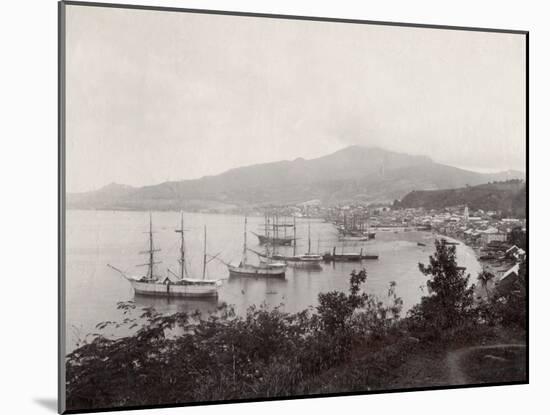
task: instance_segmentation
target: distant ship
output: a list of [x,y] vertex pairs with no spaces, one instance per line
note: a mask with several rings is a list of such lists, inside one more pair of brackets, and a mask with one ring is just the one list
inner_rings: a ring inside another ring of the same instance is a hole
[[269,236],[258,234],[254,232],[250,232],[252,233],[256,236],[257,236],[260,244],[263,245],[269,244],[272,245],[287,246],[291,246],[293,241],[294,240],[290,237],[281,237]]
[[[351,238],[348,240],[357,240],[364,241],[376,238],[376,232],[372,232],[368,230],[368,225],[366,222],[364,217],[360,216],[352,215],[351,219],[347,219],[347,217],[344,213],[343,218],[343,223],[337,226],[338,231],[340,234],[340,238]],[[355,238],[357,239],[350,239]]]
[[139,266],[147,266],[147,274],[139,276],[128,275],[119,269],[109,264],[108,266],[121,274],[125,279],[129,281],[136,294],[155,296],[178,297],[216,297],[218,294],[218,288],[221,284],[220,280],[205,279],[206,265],[209,261],[206,258],[206,226],[204,232],[204,239],[203,270],[202,279],[190,278],[188,277],[185,265],[185,247],[183,217],[183,212],[181,215],[181,228],[174,231],[181,234],[180,257],[179,261],[180,267],[180,271],[179,275],[169,270],[168,271],[176,280],[171,279],[168,275],[165,277],[156,276],[154,270],[154,265],[161,263],[154,261],[154,254],[161,250],[154,248],[153,240],[152,219],[150,214],[149,239],[149,249],[140,253],[148,254],[149,261]]
[[[284,223],[279,223],[279,217],[277,214],[269,215],[266,212],[264,227],[264,235],[252,232],[258,238],[260,245],[283,246],[291,246],[295,240],[291,235],[286,235],[286,228],[294,227],[295,231],[295,225],[283,222]],[[283,235],[280,235],[280,229],[283,229]]]
[[[245,216],[243,251],[242,257],[240,262],[237,266],[229,264],[227,265],[230,276],[242,276],[265,277],[285,277],[287,265],[283,262],[276,262],[267,257],[269,255],[262,255],[258,265],[253,265],[248,262],[247,233],[247,219]],[[268,245],[266,245],[266,252],[268,249]]]
[[[314,268],[322,269],[321,265],[320,265],[324,258],[321,255],[311,252],[311,232],[310,225],[308,222],[308,249],[307,253],[303,254],[296,254],[296,243],[294,246],[293,255],[282,255],[273,253],[272,255],[268,257],[269,259],[283,261],[288,265],[293,267]],[[294,219],[294,240],[297,240],[296,235],[296,230],[295,217]],[[264,257],[266,257],[265,255],[256,252],[257,255]]]

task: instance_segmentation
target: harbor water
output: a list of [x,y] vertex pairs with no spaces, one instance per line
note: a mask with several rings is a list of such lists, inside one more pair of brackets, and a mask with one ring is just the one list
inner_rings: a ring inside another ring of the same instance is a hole
[[[235,215],[184,213],[187,272],[191,278],[202,278],[202,266],[204,243],[204,227],[207,227],[207,253],[220,259],[211,260],[207,265],[206,278],[224,280],[217,299],[190,299],[135,296],[129,283],[106,265],[111,264],[130,274],[144,274],[148,268],[135,266],[147,262],[146,256],[138,253],[147,249],[149,214],[145,212],[121,211],[90,211],[68,210],[66,214],[66,316],[67,350],[73,350],[79,339],[96,331],[97,322],[121,320],[121,313],[116,309],[117,302],[133,300],[140,307],[154,306],[157,311],[164,313],[199,310],[204,314],[214,311],[223,302],[233,306],[236,313],[242,315],[251,305],[277,307],[291,313],[316,306],[318,293],[334,290],[347,291],[350,272],[364,268],[369,275],[364,290],[385,300],[390,282],[395,280],[397,293],[403,300],[403,315],[426,294],[426,278],[418,269],[418,262],[427,263],[430,254],[434,252],[434,236],[429,232],[412,231],[408,232],[391,230],[377,233],[375,239],[367,242],[339,242],[335,226],[318,219],[299,219],[297,223],[297,254],[306,253],[308,245],[308,225],[311,233],[311,251],[323,253],[336,248],[337,252],[359,252],[362,247],[365,253],[380,255],[379,259],[359,262],[322,263],[322,270],[311,270],[288,267],[285,279],[271,278],[230,277],[225,263],[238,263],[242,257],[244,216]],[[155,248],[162,249],[157,255],[156,275],[167,275],[167,268],[178,273],[180,235],[173,231],[179,227],[180,212],[152,212]],[[458,264],[465,267],[472,284],[481,268],[472,250],[461,243],[457,247]],[[248,217],[248,231],[263,233],[264,217]],[[256,236],[248,232],[248,246],[257,251],[263,251]],[[279,248],[279,253],[292,254],[293,247]],[[251,263],[259,259],[250,251],[248,256]]]

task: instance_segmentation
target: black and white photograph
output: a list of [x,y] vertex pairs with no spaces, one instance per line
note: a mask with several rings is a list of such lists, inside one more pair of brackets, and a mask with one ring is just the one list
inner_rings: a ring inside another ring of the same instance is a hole
[[81,412],[468,387],[528,384],[528,301],[529,297],[528,196],[528,31],[419,25],[370,21],[68,2],[59,2],[60,138],[60,282],[60,412]]

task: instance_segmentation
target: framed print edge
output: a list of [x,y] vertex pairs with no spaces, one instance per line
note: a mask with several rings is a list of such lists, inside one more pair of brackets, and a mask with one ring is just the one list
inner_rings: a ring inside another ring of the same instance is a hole
[[66,410],[66,370],[65,366],[66,346],[66,301],[65,278],[65,201],[66,197],[65,190],[65,83],[65,13],[66,9],[65,2],[61,1],[58,4],[58,412],[63,414]]
[[[527,369],[525,381],[500,382],[490,383],[418,387],[389,390],[348,392],[281,397],[208,401],[153,405],[143,405],[115,408],[96,408],[89,410],[66,410],[66,366],[65,368],[67,335],[66,324],[66,155],[66,22],[66,6],[104,7],[190,13],[278,19],[303,20],[389,26],[498,33],[506,33],[524,36],[526,51],[526,146],[527,150],[525,179],[527,199],[526,216],[527,252],[529,252],[529,55],[529,31],[512,30],[404,23],[300,16],[208,10],[107,3],[90,3],[75,1],[59,1],[58,6],[58,175],[58,345],[58,413],[85,413],[92,412],[181,407],[190,406],[272,401],[326,397],[349,396],[388,393],[456,389],[489,386],[520,385],[529,383],[529,277],[526,284],[527,300],[527,326],[526,349]],[[527,275],[529,275],[529,261],[527,261]]]

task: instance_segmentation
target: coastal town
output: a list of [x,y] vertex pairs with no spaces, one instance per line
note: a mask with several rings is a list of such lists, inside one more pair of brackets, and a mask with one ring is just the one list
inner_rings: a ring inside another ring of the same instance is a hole
[[527,220],[523,217],[511,217],[498,210],[471,209],[465,204],[436,209],[394,207],[390,204],[367,204],[355,203],[326,207],[318,200],[311,201],[282,209],[285,213],[304,218],[318,218],[332,223],[344,234],[348,234],[359,238],[364,236],[365,240],[379,232],[391,232],[430,231],[436,236],[445,237],[449,244],[463,243],[473,249],[483,269],[494,276],[494,280],[490,282],[490,286],[502,294],[516,285],[519,273],[519,264],[525,261],[527,256]]

